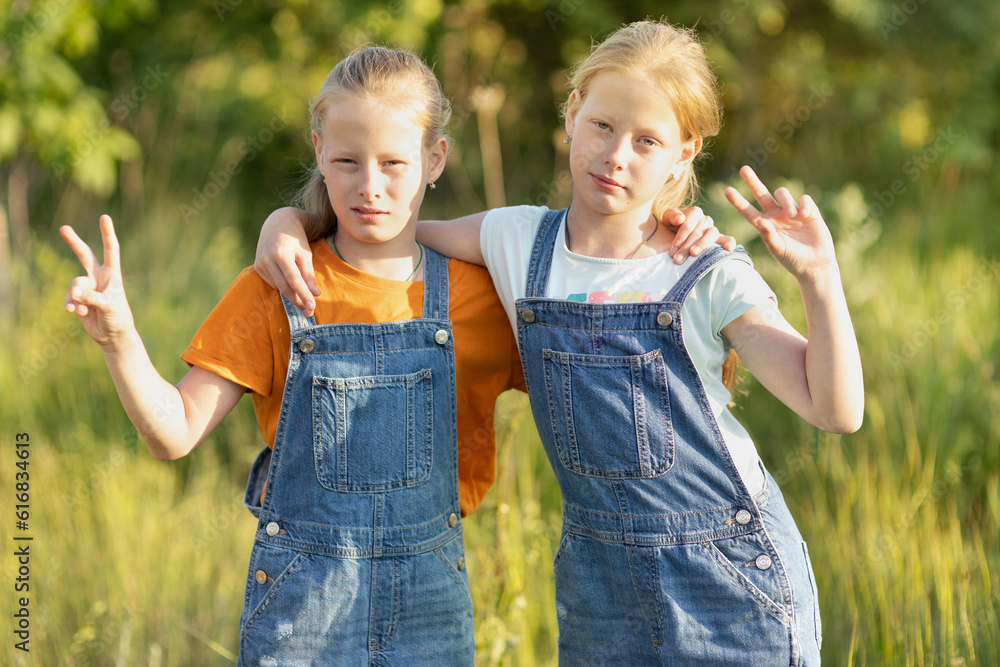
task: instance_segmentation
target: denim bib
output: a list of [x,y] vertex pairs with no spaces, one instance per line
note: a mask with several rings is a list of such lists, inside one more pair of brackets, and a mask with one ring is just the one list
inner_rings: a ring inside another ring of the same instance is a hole
[[[516,302],[518,341],[534,418],[563,497],[563,536],[556,559],[557,612],[560,624],[560,664],[733,664],[803,664],[802,656],[818,656],[818,619],[807,552],[771,478],[756,498],[748,492],[724,442],[702,383],[683,341],[682,304],[695,284],[722,261],[751,262],[742,248],[730,254],[716,246],[699,256],[661,301],[642,303],[586,303],[545,298],[554,244],[566,211],[548,212],[537,232],[530,259],[524,298]],[[805,648],[797,627],[804,622],[817,629]]]
[[464,559],[458,488],[454,343],[448,313],[448,259],[426,248],[423,313],[420,319],[373,324],[317,324],[282,297],[291,335],[288,371],[273,451],[265,447],[252,468],[244,502],[258,518],[241,624],[241,664],[396,664],[471,665],[473,658],[472,610]]

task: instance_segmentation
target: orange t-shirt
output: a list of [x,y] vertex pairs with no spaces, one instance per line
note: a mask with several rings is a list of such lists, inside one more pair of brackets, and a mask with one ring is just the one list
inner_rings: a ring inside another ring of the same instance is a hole
[[[463,516],[475,511],[495,479],[495,434],[493,422],[496,397],[508,388],[524,388],[523,375],[514,336],[486,269],[454,259],[449,262],[449,313],[453,326],[456,371],[459,492]],[[273,447],[287,372],[290,337],[288,323],[279,292],[268,286],[251,266],[241,272],[196,334],[180,358],[248,388],[251,393],[258,423],[267,445]],[[412,319],[421,316],[425,283],[388,280],[358,271],[338,258],[324,239],[311,244],[316,282],[321,291],[314,314],[317,324],[347,323],[374,323]]]

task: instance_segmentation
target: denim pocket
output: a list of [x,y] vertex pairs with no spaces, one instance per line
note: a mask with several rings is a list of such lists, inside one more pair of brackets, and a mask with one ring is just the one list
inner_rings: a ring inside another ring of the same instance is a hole
[[423,370],[412,374],[348,378],[314,377],[312,391],[313,431],[316,470],[319,483],[327,489],[340,492],[364,493],[389,491],[417,486],[429,478],[432,467],[433,443],[433,391],[431,370]]
[[462,593],[464,601],[472,604],[471,590],[466,567],[463,538],[461,534],[444,543],[433,552],[443,565],[449,579],[457,584]]
[[[783,588],[787,587],[787,582],[783,585],[777,578],[785,576],[783,570],[775,565],[768,556],[767,570],[758,569],[755,559],[761,552],[752,546],[756,541],[750,535],[739,538],[727,538],[716,543],[708,542],[702,543],[709,555],[721,569],[719,576],[714,583],[724,589],[729,587],[730,582],[735,584],[770,615],[785,624],[789,623],[789,613],[783,605],[778,602],[783,596]],[[737,608],[738,597],[733,597],[733,609]],[[713,585],[706,581],[706,585]]]
[[820,611],[818,600],[818,591],[812,566],[806,542],[802,541],[801,545],[812,591],[814,620],[815,637],[817,644],[817,648],[821,648],[822,644],[822,629]]
[[253,551],[245,596],[241,635],[245,635],[269,608],[281,599],[286,599],[288,604],[299,605],[306,590],[296,590],[293,585],[294,577],[309,556],[305,554],[269,545],[256,543]]
[[556,450],[561,463],[568,469],[582,475],[618,479],[657,477],[666,472],[673,464],[673,436],[664,360],[659,350],[633,356],[601,356],[565,353],[544,349],[542,359],[550,421]]

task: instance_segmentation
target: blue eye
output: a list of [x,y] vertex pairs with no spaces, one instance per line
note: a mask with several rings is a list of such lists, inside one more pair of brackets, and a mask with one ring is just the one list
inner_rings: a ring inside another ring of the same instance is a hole
[[644,138],[640,139],[640,141],[643,145],[651,147],[656,145],[655,141],[649,138]]
[[602,121],[595,121],[596,126],[600,129],[603,130],[611,130],[610,125]]

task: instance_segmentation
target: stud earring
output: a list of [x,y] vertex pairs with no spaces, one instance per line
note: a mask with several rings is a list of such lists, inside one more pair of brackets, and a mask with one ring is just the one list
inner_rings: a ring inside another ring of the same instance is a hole
[[433,190],[436,189],[436,185],[435,182],[429,182],[428,185],[429,189]]
[[570,136],[566,136],[568,137],[564,137],[563,142],[565,144],[570,144],[572,140],[572,137]]

